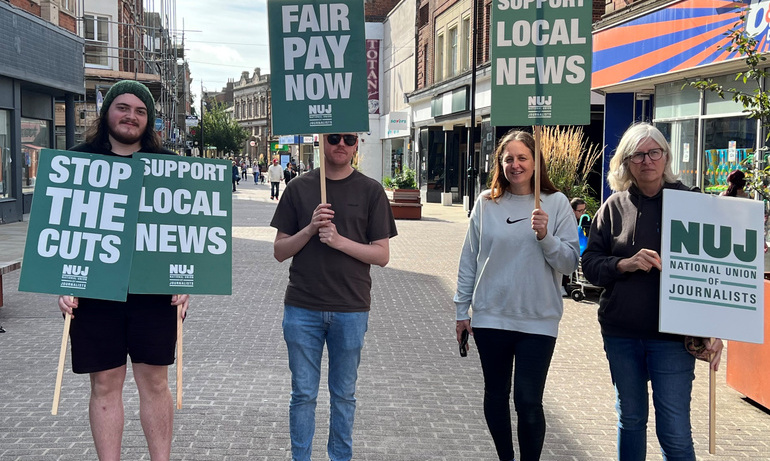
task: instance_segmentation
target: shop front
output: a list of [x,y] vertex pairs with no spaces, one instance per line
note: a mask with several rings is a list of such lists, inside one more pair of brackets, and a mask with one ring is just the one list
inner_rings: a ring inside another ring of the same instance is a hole
[[383,131],[384,135],[382,140],[383,152],[382,150],[383,167],[382,165],[383,176],[392,177],[402,174],[407,169],[417,171],[418,169],[412,147],[412,143],[410,139],[410,121],[408,112],[390,112],[384,119],[386,126]]
[[[0,24],[4,33],[0,35],[0,49],[9,50],[24,49],[23,59],[16,53],[0,53],[0,224],[21,221],[30,210],[41,150],[48,148],[67,149],[75,144],[75,97],[84,94],[83,67],[82,61],[84,44],[83,39],[66,30],[4,2],[0,2]],[[64,103],[64,137],[55,134],[55,108],[57,103]]]
[[[763,145],[761,122],[746,117],[741,104],[729,98],[723,99],[713,92],[702,91],[690,86],[689,82],[710,78],[726,87],[753,92],[751,85],[736,79],[736,73],[745,69],[745,63],[736,53],[716,49],[730,42],[725,33],[739,21],[742,11],[750,3],[713,1],[706,7],[697,0],[683,0],[655,9],[642,7],[630,12],[607,17],[595,25],[594,39],[592,88],[606,94],[604,142],[606,146],[604,163],[605,171],[623,133],[630,124],[640,121],[650,121],[666,135],[671,145],[672,167],[686,185],[699,187],[706,192],[717,194],[726,190],[726,176]],[[766,52],[770,46],[765,37],[768,32],[767,2],[752,3],[747,32],[760,38],[761,51]],[[607,198],[610,192],[605,184],[603,199]]]

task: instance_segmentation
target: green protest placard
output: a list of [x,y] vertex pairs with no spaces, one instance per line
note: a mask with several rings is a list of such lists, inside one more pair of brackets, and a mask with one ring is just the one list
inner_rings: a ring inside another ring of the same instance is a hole
[[561,125],[586,125],[590,123],[590,111],[592,3],[584,0],[496,0],[492,5],[491,33],[492,91],[491,122],[494,126]]
[[142,178],[142,163],[133,159],[59,150],[43,149],[41,154],[30,218],[19,286],[20,291],[47,293],[109,300],[124,301],[127,295]]
[[663,207],[661,257],[662,263],[660,298],[660,331],[703,337],[713,337],[762,344],[764,332],[764,248],[763,202],[741,198],[723,197],[672,190],[663,190]]
[[231,165],[227,160],[209,159],[138,153],[133,156],[143,164],[144,181],[139,200],[139,213],[136,231],[136,242],[129,289],[131,293],[178,294],[232,294],[232,218]]
[[339,0],[335,1],[313,0],[268,0],[267,5],[270,49],[273,134],[280,135],[369,131],[368,103],[364,13],[364,1]]

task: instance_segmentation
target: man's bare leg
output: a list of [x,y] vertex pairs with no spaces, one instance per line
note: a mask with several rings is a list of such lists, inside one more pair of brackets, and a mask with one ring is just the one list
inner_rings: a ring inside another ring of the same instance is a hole
[[89,406],[89,415],[91,430],[98,458],[102,461],[116,461],[120,459],[122,438],[124,423],[124,412],[122,396],[122,391],[126,373],[126,364],[119,367],[99,372],[90,373],[91,391]]
[[169,388],[168,377],[168,367],[151,365],[139,363],[134,363],[132,367],[140,398],[140,418],[143,430],[148,444],[151,460],[156,461],[166,461],[170,458],[173,424],[174,402]]

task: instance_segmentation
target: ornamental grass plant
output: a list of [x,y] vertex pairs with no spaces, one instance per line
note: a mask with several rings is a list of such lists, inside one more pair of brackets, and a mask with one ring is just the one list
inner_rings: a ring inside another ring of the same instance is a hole
[[549,177],[555,186],[570,199],[578,197],[586,200],[587,210],[592,216],[598,208],[598,202],[594,197],[594,192],[588,183],[588,178],[596,162],[602,157],[603,149],[599,146],[591,143],[585,138],[582,130],[577,127],[544,126],[541,133],[541,148],[548,171]]

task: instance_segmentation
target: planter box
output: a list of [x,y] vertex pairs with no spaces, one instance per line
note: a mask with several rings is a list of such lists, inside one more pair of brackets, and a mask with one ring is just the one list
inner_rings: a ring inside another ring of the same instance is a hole
[[770,367],[770,311],[767,307],[770,303],[770,281],[764,280],[764,306],[765,310],[764,321],[764,344],[756,344],[733,341],[729,342],[727,358],[727,384],[737,391],[766,408],[770,409]]
[[386,195],[391,205],[391,208],[395,219],[421,219],[421,212],[420,193],[419,189],[386,189]]

